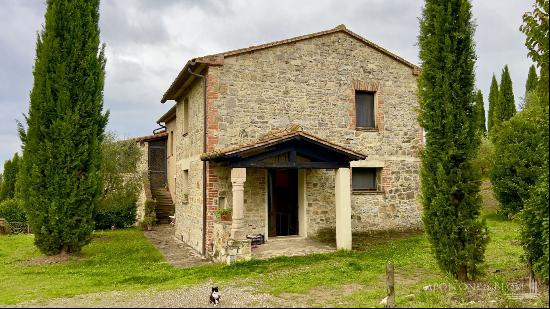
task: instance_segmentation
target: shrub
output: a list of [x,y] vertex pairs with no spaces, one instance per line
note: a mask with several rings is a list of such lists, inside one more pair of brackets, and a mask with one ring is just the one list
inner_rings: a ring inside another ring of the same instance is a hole
[[4,218],[9,222],[26,222],[27,220],[25,212],[23,208],[22,203],[19,199],[11,198],[12,199],[7,199],[1,202],[0,203],[0,218]]
[[544,114],[536,105],[517,114],[508,121],[503,122],[495,131],[493,139],[494,143],[494,154],[492,160],[493,164],[490,176],[496,197],[501,205],[501,213],[508,217],[512,217],[522,209],[524,202],[529,196],[529,191],[541,174],[546,159],[544,146],[545,138],[544,121]]
[[98,207],[94,210],[95,229],[107,229],[113,226],[120,228],[132,226],[135,222],[137,208],[136,204],[141,183],[141,176],[137,172],[137,163],[141,155],[141,152],[136,142],[132,140],[117,141],[114,134],[108,133],[102,146],[103,157],[102,161],[103,191]]
[[95,212],[94,217],[96,229],[108,229],[113,226],[117,228],[123,228],[132,226],[135,222],[136,214],[136,208],[137,196],[132,188],[121,190],[111,193],[101,200]]
[[0,219],[0,235],[4,235],[11,234],[11,228],[10,223],[5,220]]
[[149,199],[145,201],[144,208],[144,215],[143,219],[139,222],[139,226],[143,228],[144,230],[148,225],[150,226],[155,225],[156,221],[156,201]]
[[549,219],[548,214],[549,210],[548,175],[548,170],[539,179],[536,185],[532,188],[530,198],[525,202],[525,206],[521,213],[522,225],[521,234],[522,244],[525,250],[525,256],[528,263],[537,275],[547,282],[549,278],[549,235],[548,231],[549,225]]
[[481,144],[476,157],[473,164],[479,171],[483,179],[484,178],[488,178],[490,174],[492,167],[492,160],[494,153],[494,147],[491,141],[486,138],[482,138]]

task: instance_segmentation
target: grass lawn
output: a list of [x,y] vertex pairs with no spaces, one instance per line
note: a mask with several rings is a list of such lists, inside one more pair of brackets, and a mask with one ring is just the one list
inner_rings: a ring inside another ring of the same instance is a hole
[[[140,230],[133,229],[98,232],[90,245],[86,246],[81,254],[71,260],[58,263],[36,265],[33,261],[41,259],[30,235],[0,236],[0,305],[8,305],[26,301],[66,297],[85,293],[107,291],[134,291],[154,288],[162,290],[200,283],[212,279],[218,282],[237,282],[286,299],[299,298],[311,298],[311,306],[339,306],[382,307],[379,302],[385,295],[385,261],[390,260],[394,261],[396,274],[396,302],[399,307],[430,307],[453,306],[467,307],[488,306],[548,306],[548,287],[543,287],[546,293],[533,300],[516,299],[513,295],[522,290],[518,286],[525,283],[526,270],[521,260],[522,249],[517,240],[520,227],[514,222],[500,220],[495,214],[486,214],[491,237],[486,254],[486,262],[483,266],[484,275],[474,283],[466,284],[456,282],[438,269],[425,236],[421,234],[392,239],[386,238],[354,239],[355,243],[360,245],[360,250],[289,258],[283,257],[260,261],[254,260],[229,266],[214,264],[186,269],[177,269],[166,263],[161,255],[151,244]],[[431,291],[424,291],[423,287],[429,285],[435,288]]]

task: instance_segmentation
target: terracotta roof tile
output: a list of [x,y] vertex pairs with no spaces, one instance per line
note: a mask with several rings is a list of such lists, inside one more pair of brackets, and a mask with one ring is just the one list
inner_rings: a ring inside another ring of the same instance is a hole
[[366,158],[366,155],[328,141],[314,135],[304,132],[299,125],[294,125],[290,127],[282,130],[275,130],[263,136],[255,142],[241,145],[236,145],[201,154],[201,160],[207,161],[219,158],[236,153],[256,148],[269,146],[300,135],[346,153],[359,157]]

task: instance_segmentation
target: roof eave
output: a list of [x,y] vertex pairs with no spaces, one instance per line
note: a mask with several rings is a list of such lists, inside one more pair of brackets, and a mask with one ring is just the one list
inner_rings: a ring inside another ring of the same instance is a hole
[[158,119],[157,123],[164,122],[166,122],[171,119],[175,117],[176,115],[176,105],[175,105],[171,108],[163,115]]

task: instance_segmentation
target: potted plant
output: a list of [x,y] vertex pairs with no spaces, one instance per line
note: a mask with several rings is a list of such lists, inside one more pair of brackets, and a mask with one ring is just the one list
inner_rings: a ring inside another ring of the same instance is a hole
[[216,217],[222,221],[231,221],[232,217],[232,208],[218,208],[215,213]]
[[156,223],[156,210],[155,212],[156,201],[147,199],[145,203],[144,216],[141,222],[140,223],[141,227],[145,230],[145,229],[149,231],[152,230],[152,226]]
[[155,224],[155,218],[153,217],[144,217],[142,221],[141,219],[141,226],[144,230],[151,231],[153,228],[153,224]]

